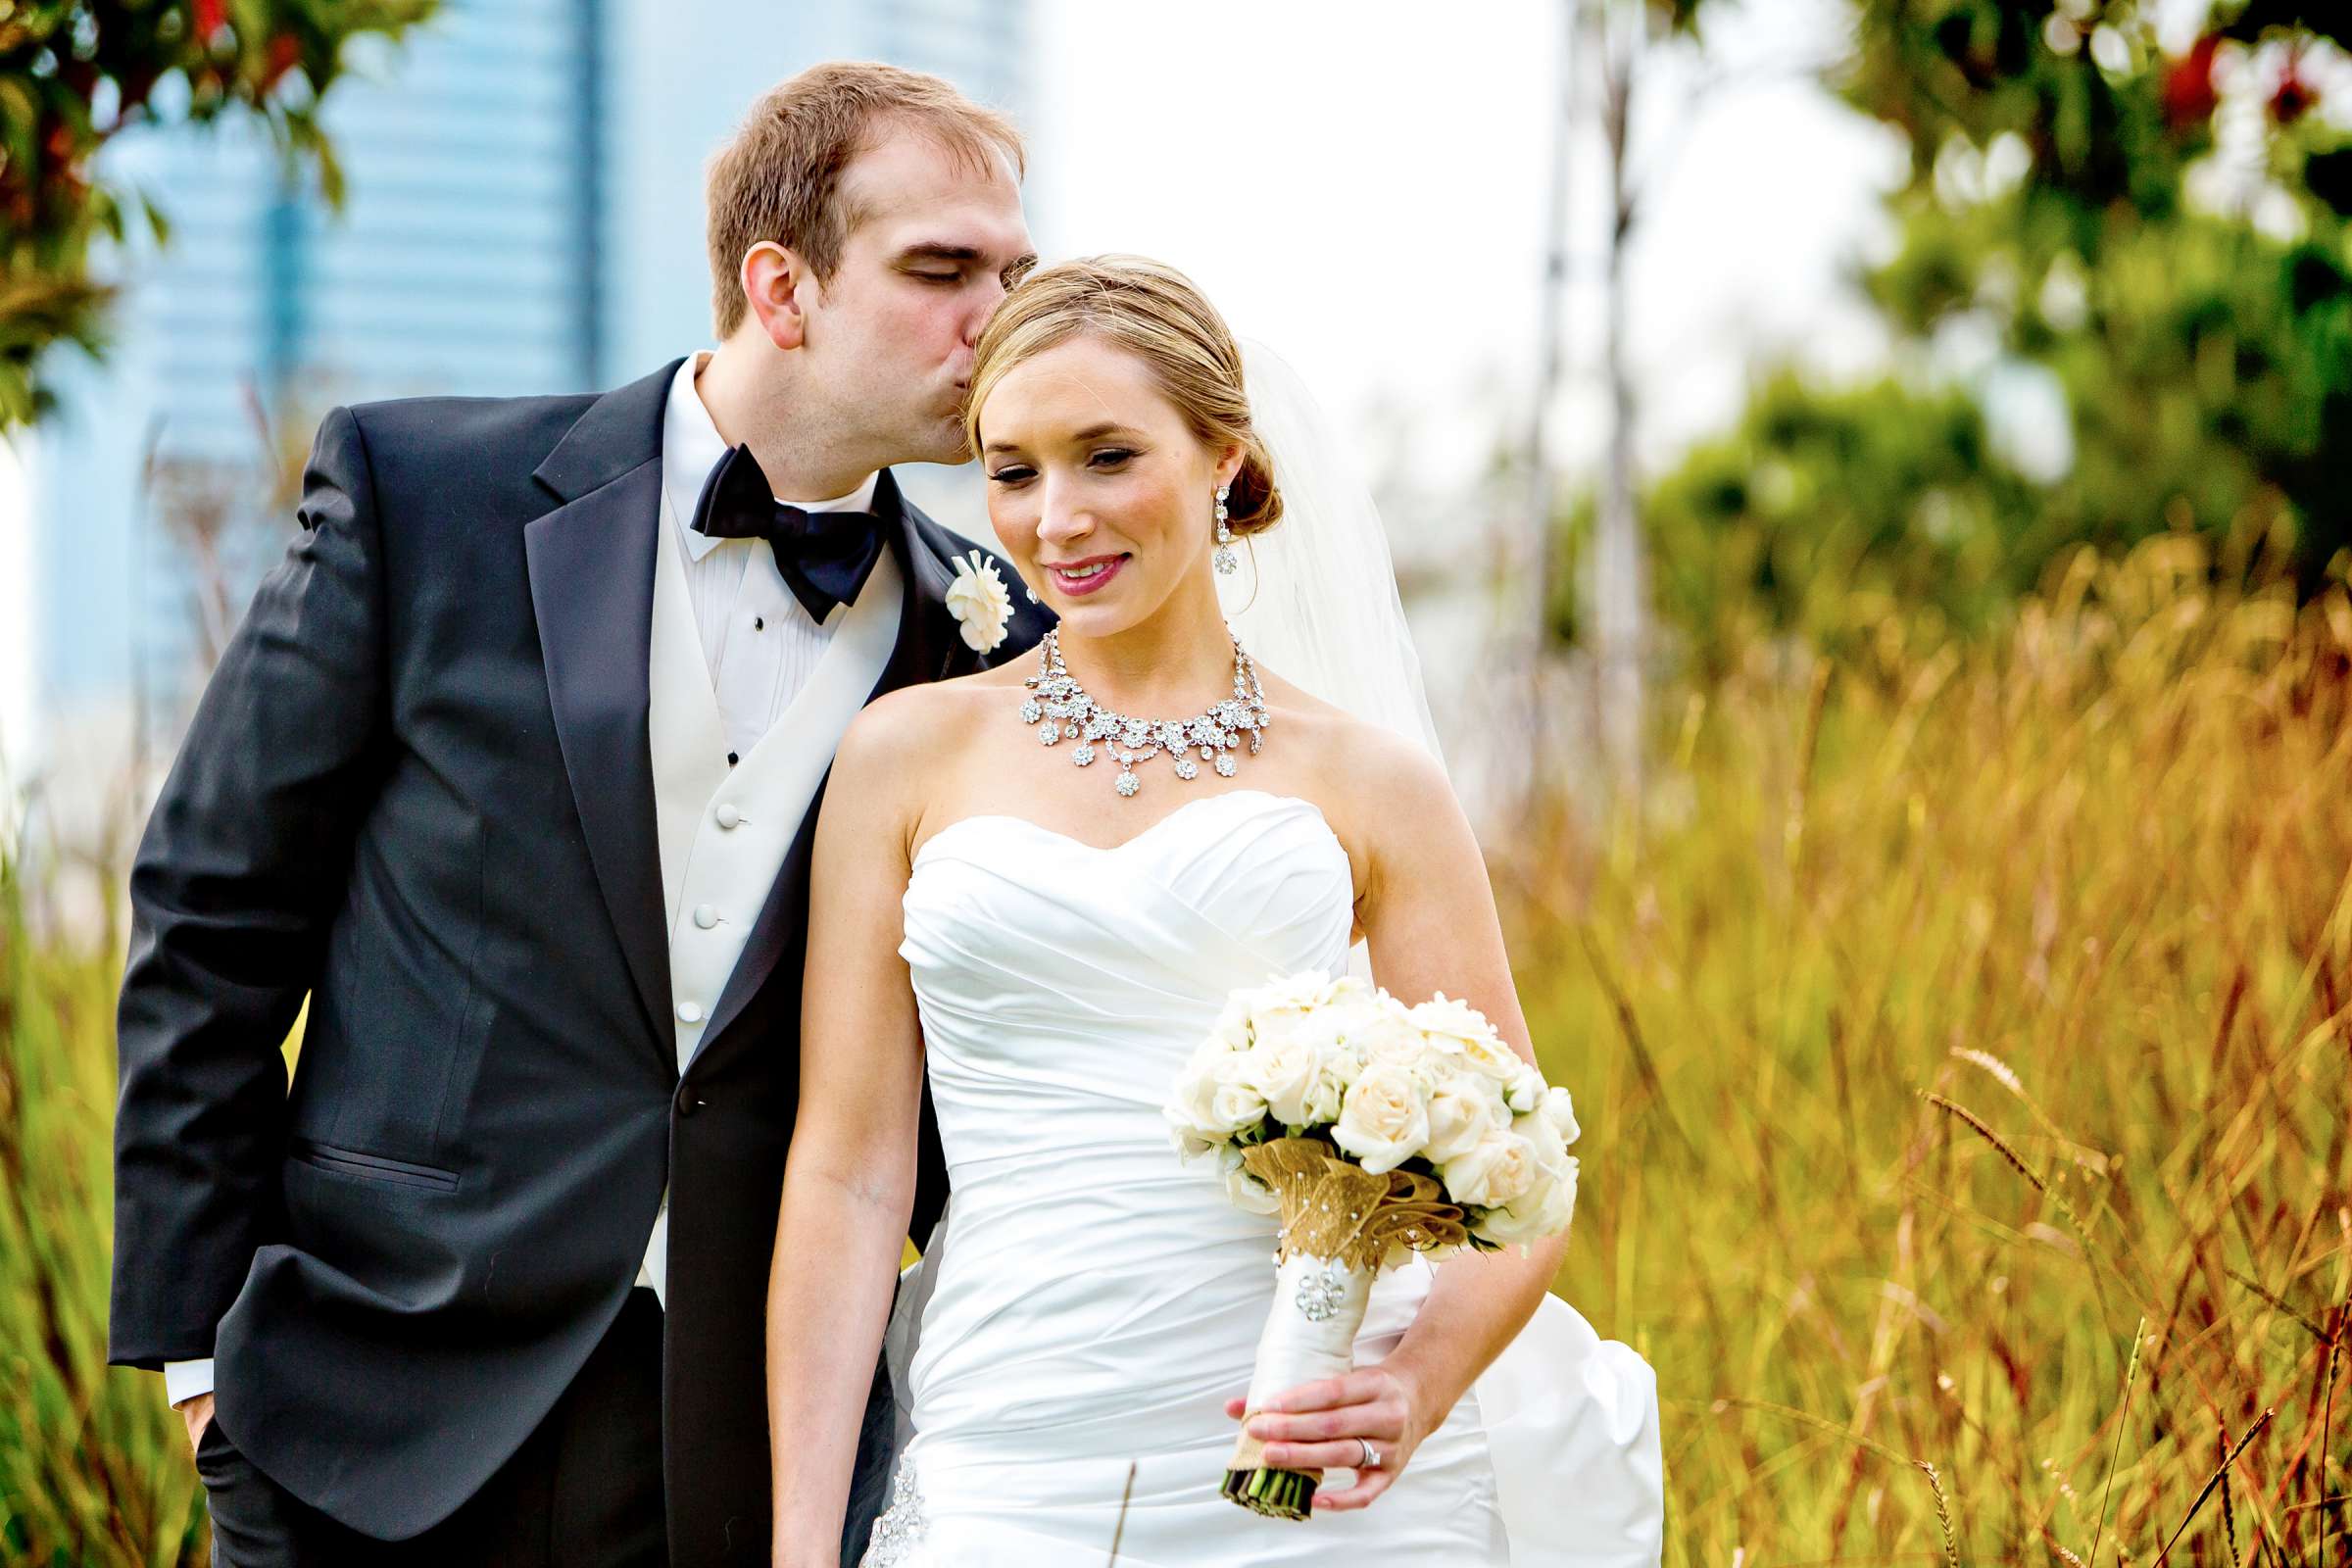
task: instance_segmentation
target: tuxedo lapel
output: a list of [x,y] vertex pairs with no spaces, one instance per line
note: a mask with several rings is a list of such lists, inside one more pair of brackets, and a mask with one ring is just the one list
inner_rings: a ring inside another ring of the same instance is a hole
[[952,536],[922,513],[900,499],[903,527],[894,531],[892,542],[906,575],[906,609],[898,645],[868,701],[904,686],[933,681],[981,668],[981,657],[964,642],[957,623],[947,606],[947,592],[955,577]]
[[533,477],[565,504],[524,526],[527,569],[558,738],[598,883],[662,1061],[673,1068],[662,878],[648,729],[650,643],[662,470],[660,460],[662,406],[677,365],[600,398],[537,468]]

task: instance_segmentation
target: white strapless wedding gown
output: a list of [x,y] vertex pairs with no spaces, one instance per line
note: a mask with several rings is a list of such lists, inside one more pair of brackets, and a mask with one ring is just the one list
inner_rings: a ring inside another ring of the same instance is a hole
[[[1233,989],[1311,967],[1341,973],[1348,963],[1352,882],[1346,854],[1311,802],[1244,789],[1196,798],[1117,848],[1097,849],[1016,816],[985,815],[956,821],[920,847],[904,900],[905,938],[953,1193],[948,1221],[903,1289],[890,1338],[907,1436],[867,1568],[1151,1568],[1212,1564],[1650,1565],[1661,1556],[1662,1480],[1654,1380],[1647,1365],[1553,1297],[1420,1448],[1397,1483],[1367,1509],[1286,1523],[1251,1514],[1216,1493],[1238,1431],[1223,1402],[1245,1391],[1273,1296],[1276,1221],[1234,1207],[1210,1162],[1180,1163],[1159,1111],[1175,1077]],[[1386,1356],[1411,1321],[1435,1271],[1419,1258],[1377,1282],[1356,1351],[1359,1366]]]

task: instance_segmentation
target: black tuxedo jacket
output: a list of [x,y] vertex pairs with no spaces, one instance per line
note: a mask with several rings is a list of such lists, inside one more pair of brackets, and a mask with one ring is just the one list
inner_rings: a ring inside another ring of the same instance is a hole
[[[812,806],[682,1081],[676,1063],[646,714],[662,416],[675,366],[603,397],[403,401],[337,410],[323,421],[305,478],[300,536],[263,585],[209,686],[144,834],[132,872],[133,933],[121,1002],[112,1360],[140,1367],[216,1355],[218,1418],[242,1450],[284,1488],[363,1533],[405,1540],[444,1518],[514,1451],[572,1379],[629,1292],[666,1181],[670,1195],[663,1410],[671,1550],[677,1564],[766,1561],[770,1516],[762,1345],[765,1287],[796,1090]],[[899,640],[874,694],[979,668],[943,600],[964,543],[902,501],[889,540],[906,583]],[[917,1235],[940,1208],[946,1180],[926,1100]],[[1047,612],[1020,603],[998,662],[1035,644]],[[309,1012],[289,1094],[280,1047],[308,998]]]

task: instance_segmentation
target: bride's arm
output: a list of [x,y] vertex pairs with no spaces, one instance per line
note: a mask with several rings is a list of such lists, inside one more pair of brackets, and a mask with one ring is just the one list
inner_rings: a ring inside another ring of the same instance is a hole
[[[1410,1004],[1442,991],[1480,1009],[1523,1059],[1536,1059],[1515,989],[1482,852],[1442,769],[1416,748],[1383,737],[1353,765],[1357,777],[1381,780],[1359,825],[1367,877],[1358,911],[1378,985]],[[1560,1266],[1568,1242],[1563,1234],[1494,1253],[1460,1253],[1439,1265],[1430,1295],[1396,1348],[1383,1363],[1292,1391],[1252,1422],[1275,1440],[1266,1462],[1297,1467],[1353,1468],[1360,1459],[1359,1435],[1370,1438],[1387,1462],[1345,1490],[1315,1494],[1316,1508],[1362,1508],[1386,1490],[1423,1437],[1440,1424],[1470,1386],[1528,1321]]]
[[907,969],[899,954],[910,817],[900,785],[910,773],[894,754],[907,731],[903,701],[888,698],[865,710],[845,736],[830,772],[814,839],[802,1013],[799,1103],[787,1163],[766,1306],[767,1400],[774,1487],[774,1563],[836,1566],[862,1415],[879,1351],[913,1200],[922,1063],[919,1026]]

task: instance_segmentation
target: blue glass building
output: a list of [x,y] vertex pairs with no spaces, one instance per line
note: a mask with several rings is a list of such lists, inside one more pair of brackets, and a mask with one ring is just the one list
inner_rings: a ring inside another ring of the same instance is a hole
[[274,152],[249,127],[124,136],[108,154],[117,172],[149,189],[173,220],[169,245],[124,256],[114,346],[105,366],[58,365],[64,407],[27,447],[33,623],[0,629],[0,662],[30,662],[37,737],[101,723],[132,736],[149,765],[168,755],[216,643],[286,540],[292,494],[270,483],[299,462],[318,417],[337,403],[424,392],[492,395],[615,385],[711,340],[701,190],[704,163],[761,90],[821,58],[876,58],[945,74],[979,100],[1021,114],[1029,0],[709,0],[687,7],[647,0],[445,0],[439,15],[400,46],[367,50],[328,99],[326,118],[349,186],[341,213],[284,178]]

